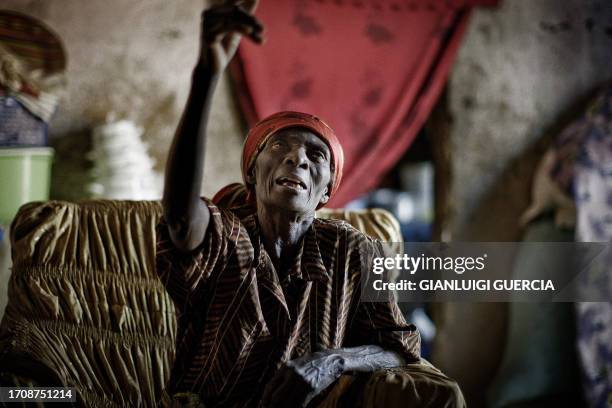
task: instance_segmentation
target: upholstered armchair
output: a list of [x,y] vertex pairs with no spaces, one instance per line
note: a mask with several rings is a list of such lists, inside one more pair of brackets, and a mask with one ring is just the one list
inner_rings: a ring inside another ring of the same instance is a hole
[[[38,385],[75,387],[80,402],[86,406],[153,406],[158,402],[172,365],[176,332],[175,310],[171,300],[155,273],[155,227],[161,214],[159,202],[93,200],[76,203],[55,201],[27,204],[21,208],[11,227],[11,240],[13,267],[8,290],[8,305],[0,326],[0,386]],[[405,395],[412,394],[420,387],[437,387],[430,381],[420,385],[418,381],[399,381],[393,370],[382,370],[361,383],[354,376],[344,376],[329,397],[328,406],[336,405],[348,388],[357,386],[370,391],[360,402],[365,406],[378,406],[386,398],[406,403]],[[385,241],[401,242],[398,223],[389,213],[378,209],[359,212],[334,210],[320,212],[317,216],[343,219],[364,232]],[[428,401],[434,407],[435,398]]]

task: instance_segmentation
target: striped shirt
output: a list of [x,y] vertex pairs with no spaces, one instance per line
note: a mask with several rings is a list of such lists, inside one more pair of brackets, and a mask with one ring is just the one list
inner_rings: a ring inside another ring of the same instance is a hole
[[355,229],[344,221],[315,219],[305,234],[297,255],[286,273],[278,275],[260,239],[256,215],[239,218],[235,213],[217,207],[207,201],[212,216],[203,242],[197,249],[187,254],[176,249],[171,242],[167,227],[163,220],[158,224],[156,262],[157,272],[176,306],[178,315],[176,359],[168,386],[168,393],[195,392],[207,406],[257,406],[265,385],[283,363],[310,352],[369,344],[377,344],[388,350],[398,351],[409,361],[418,360],[420,352],[420,336],[413,326],[407,326],[395,301],[376,303],[363,303],[359,301],[361,278],[367,271],[370,257],[377,252],[377,242]]

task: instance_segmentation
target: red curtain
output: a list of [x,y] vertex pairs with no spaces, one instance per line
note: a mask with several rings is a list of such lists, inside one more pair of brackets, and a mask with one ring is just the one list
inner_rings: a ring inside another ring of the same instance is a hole
[[329,206],[338,207],[374,188],[387,171],[398,161],[411,144],[430,112],[445,82],[467,22],[470,5],[495,5],[495,0],[402,1],[398,0],[262,0],[256,13],[265,26],[267,42],[261,47],[244,40],[239,51],[239,58],[232,71],[238,84],[237,88],[249,124],[280,110],[295,110],[318,115],[335,129],[343,145],[346,157],[343,183]]

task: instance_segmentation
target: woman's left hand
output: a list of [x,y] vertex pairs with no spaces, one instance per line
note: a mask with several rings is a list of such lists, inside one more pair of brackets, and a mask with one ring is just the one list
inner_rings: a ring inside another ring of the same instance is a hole
[[341,376],[344,371],[344,358],[332,350],[327,350],[309,354],[288,362],[281,367],[266,387],[262,400],[266,408],[287,406],[304,407],[315,397],[328,387]]

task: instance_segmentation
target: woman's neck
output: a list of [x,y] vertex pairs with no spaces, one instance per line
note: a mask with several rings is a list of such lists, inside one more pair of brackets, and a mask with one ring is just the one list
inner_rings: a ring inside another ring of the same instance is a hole
[[314,219],[314,212],[305,214],[290,213],[285,210],[279,210],[258,206],[257,211],[257,217],[261,232],[261,237],[266,250],[276,264],[281,264],[283,259],[292,259],[301,240],[312,223]]

